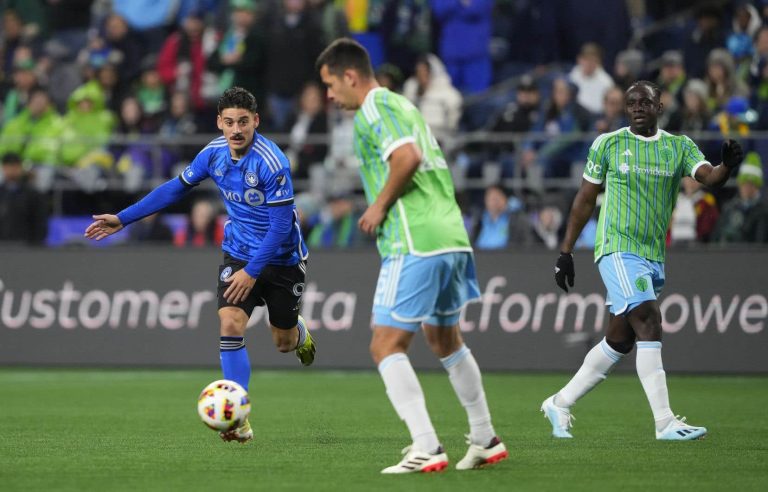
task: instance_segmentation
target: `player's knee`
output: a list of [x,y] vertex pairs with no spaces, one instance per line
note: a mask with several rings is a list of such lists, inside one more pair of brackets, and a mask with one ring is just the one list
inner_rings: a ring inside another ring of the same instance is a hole
[[645,303],[639,306],[630,313],[630,323],[639,341],[653,341],[660,340],[662,332],[661,317],[660,311],[655,304]]
[[606,336],[606,343],[614,350],[622,354],[628,354],[633,349],[635,342],[634,338],[621,340],[617,340]]
[[234,318],[228,317],[222,317],[220,325],[221,336],[243,336],[245,330],[245,326],[238,320]]

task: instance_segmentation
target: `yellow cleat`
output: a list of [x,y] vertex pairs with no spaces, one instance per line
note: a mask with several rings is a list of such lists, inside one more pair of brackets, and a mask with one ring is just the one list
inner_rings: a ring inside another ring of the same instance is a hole
[[224,432],[219,433],[220,437],[226,442],[232,441],[236,441],[243,444],[253,439],[253,432],[250,425],[249,421],[246,419],[244,423],[238,427],[232,430]]
[[303,317],[299,316],[298,319],[298,323],[304,327],[306,331],[306,338],[303,344],[296,348],[295,352],[297,357],[304,366],[310,366],[314,361],[315,357],[316,347],[312,336]]

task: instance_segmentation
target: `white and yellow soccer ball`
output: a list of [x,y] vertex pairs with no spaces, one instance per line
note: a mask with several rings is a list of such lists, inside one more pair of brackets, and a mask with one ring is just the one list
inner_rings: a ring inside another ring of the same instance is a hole
[[251,406],[248,394],[242,386],[232,380],[217,380],[206,386],[202,391],[198,399],[198,413],[204,424],[215,431],[228,431],[239,427],[247,418],[250,412]]

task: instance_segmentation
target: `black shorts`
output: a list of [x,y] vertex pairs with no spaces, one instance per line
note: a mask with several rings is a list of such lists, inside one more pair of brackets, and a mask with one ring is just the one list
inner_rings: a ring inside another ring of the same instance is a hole
[[270,324],[281,329],[291,329],[297,325],[301,299],[304,289],[305,283],[306,261],[302,261],[296,265],[288,266],[267,265],[262,271],[249,295],[243,302],[236,304],[229,303],[224,297],[224,293],[230,284],[224,281],[228,277],[245,266],[247,262],[234,258],[225,252],[222,266],[219,266],[218,284],[217,288],[218,308],[229,307],[236,307],[242,309],[250,317],[256,306],[267,306]]

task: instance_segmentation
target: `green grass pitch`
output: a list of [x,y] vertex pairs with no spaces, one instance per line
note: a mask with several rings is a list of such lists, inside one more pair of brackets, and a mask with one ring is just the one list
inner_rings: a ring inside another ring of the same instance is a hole
[[[575,407],[574,440],[554,440],[539,410],[540,402],[567,381],[567,375],[485,374],[484,379],[496,428],[510,449],[510,459],[485,470],[402,476],[380,476],[379,470],[398,461],[400,449],[408,443],[407,431],[392,409],[375,372],[254,371],[250,391],[253,403],[251,421],[257,438],[250,444],[224,443],[197,419],[196,396],[207,383],[220,377],[217,370],[170,371],[26,369],[0,368],[0,490],[7,491],[285,490],[330,491],[420,490],[456,491],[599,491],[632,490],[645,491],[768,490],[768,426],[764,412],[768,405],[768,377],[669,377],[673,409],[688,416],[692,424],[708,426],[710,434],[704,441],[662,443],[654,440],[650,411],[640,384],[633,375],[614,375]],[[453,465],[463,456],[466,418],[443,373],[420,373],[433,421]]]

